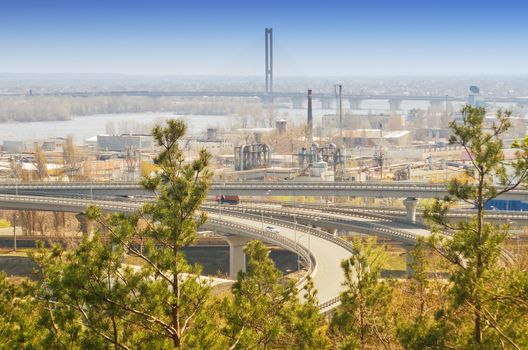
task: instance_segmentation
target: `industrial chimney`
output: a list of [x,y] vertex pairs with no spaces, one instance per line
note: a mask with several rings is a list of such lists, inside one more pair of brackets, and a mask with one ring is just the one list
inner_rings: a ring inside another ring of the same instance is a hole
[[306,134],[307,132],[306,138],[309,143],[310,147],[313,141],[313,125],[312,104],[312,91],[310,88],[308,91],[308,97],[307,124],[307,129]]

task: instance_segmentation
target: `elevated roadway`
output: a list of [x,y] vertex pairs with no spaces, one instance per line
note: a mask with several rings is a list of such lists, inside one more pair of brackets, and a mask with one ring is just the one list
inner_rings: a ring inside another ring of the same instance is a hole
[[242,205],[237,206],[223,205],[221,210],[218,205],[209,205],[203,206],[209,211],[221,211],[225,213],[233,212],[244,213],[250,213],[262,218],[267,218],[271,217],[284,219],[289,221],[322,228],[335,235],[338,230],[349,232],[353,232],[371,235],[397,242],[406,246],[413,246],[419,237],[426,237],[431,233],[426,228],[402,221],[395,221],[390,218],[381,218],[377,216],[359,213],[334,213],[315,208],[298,208],[263,205]]
[[[340,266],[342,260],[351,256],[352,248],[347,242],[326,232],[276,219],[266,218],[265,223],[273,223],[279,230],[278,234],[262,231],[262,222],[260,217],[251,214],[241,213],[217,213],[213,211],[210,215],[210,220],[203,229],[214,229],[228,235],[227,239],[229,243],[229,235],[240,235],[252,239],[259,239],[269,243],[275,244],[299,254],[306,262],[315,287],[318,291],[318,297],[321,302],[320,308],[323,313],[339,304],[339,294],[343,288],[341,284],[343,276]],[[141,204],[137,203],[102,201],[93,201],[86,199],[78,199],[54,197],[13,195],[0,195],[0,208],[8,209],[56,211],[75,212],[84,212],[89,205],[96,205],[106,212],[133,212],[139,209]],[[305,283],[306,279],[302,278],[298,284],[299,289]]]
[[[306,261],[317,289],[323,312],[334,307],[339,303],[338,297],[341,290],[342,272],[339,263],[350,256],[352,249],[348,243],[332,234],[298,224],[297,220],[304,220],[320,227],[341,228],[352,231],[375,235],[402,243],[409,248],[418,238],[429,236],[429,231],[419,226],[382,217],[354,212],[331,212],[326,209],[306,208],[285,208],[267,205],[251,206],[244,205],[232,206],[205,205],[204,209],[208,211],[211,219],[204,229],[209,228],[227,235],[234,234],[275,244],[296,252]],[[77,212],[84,212],[89,205],[97,205],[105,212],[132,212],[140,209],[141,203],[67,198],[59,197],[12,195],[0,195],[0,208],[10,209]],[[273,234],[263,230],[263,223],[273,223],[279,230],[279,234]],[[297,286],[301,287],[305,282],[303,278]],[[278,217],[285,218],[290,221],[277,219]]]
[[[389,218],[394,221],[405,222],[406,210],[403,208],[377,207],[344,206],[328,207],[314,206],[310,205],[307,207],[319,207],[322,211],[349,214],[354,215],[354,213],[380,217],[381,218]],[[497,224],[505,224],[507,223],[513,226],[528,226],[528,212],[516,211],[490,210],[485,210],[485,216],[487,221]],[[467,220],[476,214],[476,210],[468,209],[450,209],[446,215],[448,220],[453,221],[458,221]],[[420,212],[417,212],[417,216],[422,217],[424,213]],[[417,222],[416,225],[427,226],[421,222]]]
[[[446,186],[442,184],[412,183],[406,182],[297,182],[293,181],[261,182],[235,182],[213,183],[209,195],[268,196],[282,196],[363,197],[386,198],[444,198],[447,194]],[[146,190],[136,183],[126,182],[99,183],[83,182],[74,182],[16,183],[0,183],[0,194],[40,195],[55,196],[92,196],[96,197],[107,196],[150,196],[154,194]],[[500,195],[497,199],[528,201],[528,190],[518,189]]]
[[[410,252],[418,238],[426,238],[432,233],[425,225],[412,223],[398,218],[393,218],[370,213],[362,213],[350,211],[335,210],[332,208],[301,208],[264,205],[240,206],[228,206],[224,211],[231,211],[259,213],[264,217],[270,215],[277,217],[288,218],[288,220],[298,221],[324,228],[331,228],[333,233],[336,234],[336,230],[339,229],[372,235],[395,242],[402,244],[407,252],[407,258],[409,263]],[[502,249],[502,257],[506,263],[512,264],[514,260],[513,255],[506,249]],[[441,234],[447,237],[451,236],[451,232],[446,231]],[[410,267],[408,263],[407,268],[407,274],[411,273]]]
[[[217,91],[211,90],[205,91],[187,90],[171,91],[149,90],[103,90],[101,91],[63,91],[33,92],[31,96],[57,96],[80,97],[105,96],[134,96],[157,97],[235,97],[258,98],[264,101],[269,101],[278,98],[284,98],[295,99],[306,98],[306,92],[273,92],[269,93],[262,91]],[[369,94],[345,94],[341,97],[345,99],[360,100],[382,100],[415,101],[444,102],[447,96],[392,94],[385,95]],[[528,99],[521,97],[482,97],[483,101],[487,102],[506,103],[526,103]],[[318,99],[330,99],[335,100],[335,93],[321,93],[313,92],[313,98]],[[466,102],[468,98],[464,96],[452,97],[447,98],[451,102]],[[2,94],[8,96],[27,96],[27,94]]]

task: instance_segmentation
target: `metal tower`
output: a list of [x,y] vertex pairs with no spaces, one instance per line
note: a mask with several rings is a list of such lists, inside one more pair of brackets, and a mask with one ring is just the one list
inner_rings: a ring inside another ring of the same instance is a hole
[[273,37],[272,28],[265,28],[265,64],[266,86],[266,93],[272,93],[273,91]]

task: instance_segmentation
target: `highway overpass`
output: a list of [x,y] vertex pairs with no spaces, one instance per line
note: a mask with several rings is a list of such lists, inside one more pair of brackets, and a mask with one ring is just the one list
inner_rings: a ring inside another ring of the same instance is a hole
[[[230,246],[230,269],[242,268],[241,264],[244,260],[241,254],[245,242],[249,239],[257,239],[283,247],[300,255],[308,266],[308,274],[312,277],[315,287],[318,291],[318,297],[321,302],[321,311],[326,312],[339,304],[339,295],[343,288],[341,284],[343,275],[340,265],[341,261],[349,257],[352,253],[352,246],[345,241],[326,232],[284,221],[270,218],[261,218],[251,214],[231,212],[218,213],[211,212],[209,221],[202,229],[212,229],[224,235]],[[57,197],[10,195],[0,195],[0,208],[5,209],[56,211],[83,213],[89,205],[96,205],[106,212],[133,212],[141,208],[139,203],[103,201],[94,201],[87,199],[77,199]],[[279,229],[278,235],[262,230],[262,222],[271,223]],[[298,283],[299,289],[306,282],[304,276]],[[243,237],[247,240],[241,240],[235,237]]]
[[[298,182],[294,181],[268,182],[251,182],[231,182],[213,183],[209,192],[210,196],[221,195],[260,196],[288,196],[349,197],[400,198],[442,198],[447,195],[446,185],[442,184],[436,184],[401,182]],[[17,183],[0,183],[0,194],[40,195],[55,196],[82,196],[86,197],[117,196],[148,196],[153,194],[136,183],[126,182],[113,182],[109,183],[91,182],[57,182]],[[497,199],[528,201],[528,190],[520,189],[501,194]]]
[[[210,229],[224,235],[230,246],[230,267],[232,276],[237,269],[243,268],[242,248],[248,239],[258,239],[283,247],[300,255],[307,264],[309,273],[312,277],[317,288],[322,310],[328,310],[338,305],[342,278],[340,262],[349,257],[352,252],[350,244],[335,235],[335,229],[339,229],[373,235],[400,242],[408,251],[419,237],[429,236],[429,231],[422,227],[385,217],[333,208],[297,208],[263,205],[218,206],[205,204],[203,208],[209,212],[210,220],[203,229]],[[0,208],[7,209],[77,212],[82,214],[89,205],[96,205],[106,212],[134,212],[140,208],[141,203],[124,201],[108,201],[73,198],[38,196],[10,195],[0,195]],[[264,223],[271,223],[279,229],[278,235],[262,230]],[[297,223],[302,221],[307,224],[325,229],[330,228],[333,234]],[[504,251],[506,258],[511,259],[509,252]],[[299,288],[305,282],[304,278],[298,283]]]
[[382,218],[372,215],[367,215],[359,213],[335,213],[313,208],[296,208],[265,205],[223,205],[221,209],[218,205],[206,205],[203,207],[210,211],[228,213],[233,212],[249,214],[253,214],[257,218],[278,218],[292,222],[297,222],[301,224],[319,228],[336,235],[338,231],[345,232],[351,232],[369,235],[396,242],[405,246],[410,247],[414,245],[419,237],[427,237],[430,233],[428,229],[408,223],[395,221],[389,218]]

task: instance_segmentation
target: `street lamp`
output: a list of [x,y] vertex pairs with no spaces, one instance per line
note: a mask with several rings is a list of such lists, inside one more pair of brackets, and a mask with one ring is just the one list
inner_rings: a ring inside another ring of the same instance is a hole
[[[264,231],[264,214],[263,209],[264,209],[262,205],[261,208],[261,230]],[[266,190],[268,191],[264,194],[268,197],[271,192],[271,190]],[[267,202],[267,199],[266,200]]]
[[[520,235],[518,231],[517,230],[517,234],[511,238],[515,238],[516,239],[517,247],[517,254],[516,254],[519,259],[520,257]],[[507,222],[508,230],[510,229],[510,225],[515,224],[517,223],[513,221],[511,221],[508,217]]]
[[[15,192],[18,197],[18,184],[19,180],[22,175],[22,172],[20,164],[17,163],[20,161],[20,155],[18,159],[15,158],[15,167],[14,165],[15,171]],[[20,165],[20,169],[19,167]]]
[[91,162],[90,165],[90,200],[93,201],[93,184],[94,172],[93,170],[94,166],[94,162]]
[[521,255],[520,254],[520,235],[518,234],[516,235],[517,247],[517,256],[519,259]]
[[[221,186],[218,199],[219,211],[219,218],[221,221],[222,217],[222,188]],[[227,184],[223,183],[223,187],[225,187],[225,185]]]
[[16,212],[14,212],[13,215],[13,244],[14,252],[18,251],[17,250],[17,242],[16,225]]
[[296,251],[297,255],[297,263],[298,271],[300,270],[299,249],[298,243],[297,240],[297,229],[296,231],[297,222],[295,216],[294,217],[294,242],[295,242],[297,247]]
[[311,251],[310,238],[311,234],[309,233],[305,233],[301,235],[300,235],[297,241],[299,245],[300,239],[306,236],[308,237],[307,239],[308,247],[308,251]]

